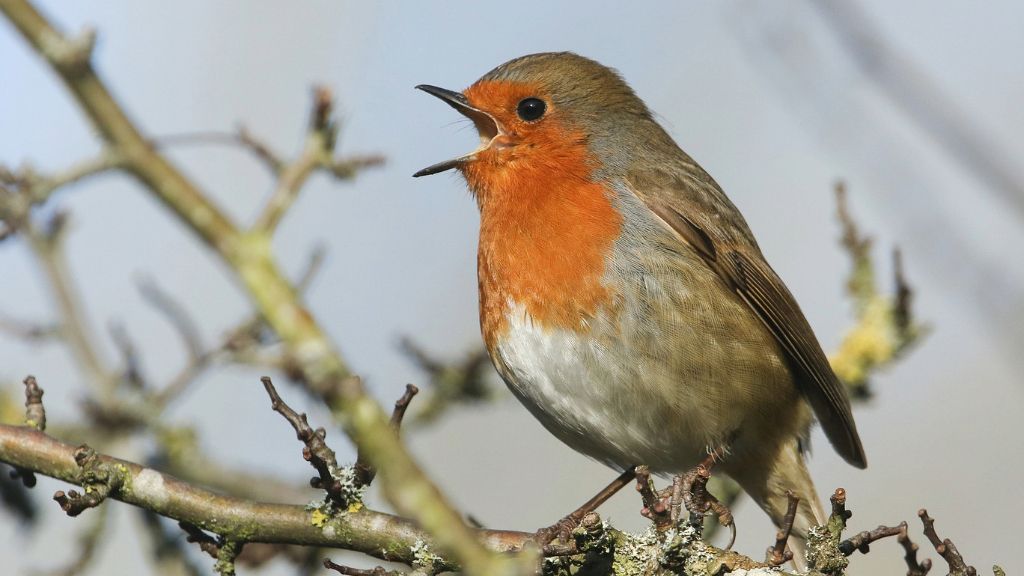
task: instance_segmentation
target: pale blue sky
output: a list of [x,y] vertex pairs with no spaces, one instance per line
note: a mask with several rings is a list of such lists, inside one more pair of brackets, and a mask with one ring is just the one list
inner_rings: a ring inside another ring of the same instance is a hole
[[[284,153],[300,146],[311,84],[322,83],[335,90],[344,121],[340,148],[346,152],[383,152],[389,165],[341,186],[317,176],[280,230],[275,247],[288,268],[296,271],[317,241],[329,247],[327,264],[309,295],[309,304],[375,393],[389,403],[407,381],[423,382],[394,346],[401,335],[412,334],[431,350],[453,357],[478,344],[475,268],[476,211],[457,176],[410,179],[411,172],[474,146],[472,127],[412,86],[425,82],[459,90],[507,58],[538,51],[573,50],[619,69],[676,138],[718,180],[748,218],[768,257],[797,296],[826,347],[836,344],[849,321],[842,285],[847,263],[837,246],[831,182],[846,178],[858,220],[876,235],[880,261],[894,242],[905,247],[908,271],[918,290],[919,315],[934,325],[935,333],[902,364],[877,379],[878,400],[857,413],[871,465],[865,473],[850,469],[820,439],[811,470],[823,495],[839,484],[849,489],[857,530],[913,518],[918,507],[930,508],[941,529],[979,569],[1000,561],[1011,573],[1024,567],[1006,546],[1024,504],[998,495],[1014,493],[1022,468],[1020,409],[1024,399],[1019,348],[1024,261],[1006,248],[1024,243],[1023,226],[976,181],[904,119],[846,59],[805,2],[657,2],[644,9],[611,2],[485,4],[481,3],[223,2],[45,2],[51,14],[70,31],[92,22],[100,32],[96,65],[126,108],[151,135],[231,128],[241,121]],[[156,278],[202,320],[210,342],[248,309],[224,272],[159,206],[125,177],[109,177],[69,189],[58,200],[71,211],[70,259],[98,330],[119,319],[142,344],[147,368],[154,376],[169,375],[185,356],[171,328],[138,297],[132,280],[141,274]],[[491,525],[527,529],[550,523],[607,481],[611,472],[574,454],[544,432],[513,399],[491,407],[460,411],[447,423],[410,439],[414,451],[460,506]],[[893,44],[926,72],[1013,157],[1023,155],[1024,9],[1012,2],[869,2],[864,6]],[[97,152],[90,128],[55,79],[6,24],[0,24],[0,163],[56,169]],[[254,370],[214,372],[171,415],[206,430],[206,445],[226,459],[303,479],[309,475],[291,433],[268,408]],[[238,219],[250,220],[271,186],[263,169],[235,150],[198,146],[172,155]],[[0,339],[0,378],[16,383],[28,371],[40,376],[53,420],[70,417],[82,390],[64,351]],[[19,241],[0,244],[0,311],[26,318],[47,318],[50,308],[38,274]],[[0,513],[0,556],[15,558],[16,571],[49,567],[69,552],[47,540],[27,538]],[[95,574],[126,574],[139,556],[133,541],[134,518],[119,506],[117,543],[106,548]],[[739,550],[758,557],[774,533],[759,510],[741,508]],[[854,574],[903,572],[896,543],[883,543],[855,564]],[[613,500],[609,514],[623,526],[639,526],[634,494]],[[49,530],[69,538],[82,519],[68,520],[41,498]],[[64,486],[43,480],[40,496]],[[338,432],[333,447],[352,457]],[[323,411],[306,406],[323,423]]]

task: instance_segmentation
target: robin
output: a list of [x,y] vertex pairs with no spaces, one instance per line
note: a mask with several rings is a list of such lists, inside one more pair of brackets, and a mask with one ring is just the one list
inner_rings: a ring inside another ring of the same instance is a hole
[[867,463],[846,394],[794,298],[762,254],[744,218],[714,180],[676,144],[618,72],[579,55],[565,52],[528,55],[499,65],[461,93],[427,85],[416,87],[446,102],[475,123],[481,145],[472,153],[422,169],[415,177],[456,169],[464,176],[481,214],[478,261],[479,307],[483,339],[495,367],[512,392],[547,429],[571,448],[628,474],[639,463],[658,473],[679,474],[713,458],[719,470],[736,480],[779,526],[783,523],[790,490],[801,499],[793,529],[798,537],[827,520],[804,462],[808,430],[815,416],[837,452],[852,465],[863,469]]

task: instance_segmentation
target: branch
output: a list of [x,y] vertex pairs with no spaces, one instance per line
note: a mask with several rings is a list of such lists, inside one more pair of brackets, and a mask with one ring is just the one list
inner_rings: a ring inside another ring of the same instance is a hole
[[896,361],[928,332],[928,327],[914,320],[911,308],[913,293],[906,280],[899,251],[893,252],[895,292],[891,295],[878,291],[875,275],[875,266],[871,257],[872,239],[862,234],[849,212],[845,187],[842,183],[837,183],[835,190],[837,205],[837,217],[842,228],[841,243],[851,258],[852,268],[847,284],[847,290],[852,300],[857,322],[847,333],[839,347],[830,357],[830,363],[837,375],[846,385],[853,400],[870,398],[872,393],[869,383],[870,376]]
[[278,175],[284,167],[284,162],[278,154],[267,144],[255,136],[244,126],[239,126],[235,132],[202,132],[166,135],[152,140],[153,144],[158,147],[203,144],[219,144],[236,145],[248,150],[259,160],[263,163],[272,174]]
[[950,539],[941,539],[936,532],[934,526],[934,520],[930,517],[925,509],[921,509],[918,513],[924,528],[924,533],[936,550],[943,558],[946,562],[952,576],[975,576],[977,572],[975,568],[966,564],[956,547]]
[[768,563],[775,566],[779,566],[793,559],[793,552],[788,549],[786,545],[792,530],[793,525],[796,516],[798,504],[800,499],[791,491],[787,490],[786,494],[788,501],[787,513],[785,513],[782,525],[776,535],[775,542],[773,547],[768,548],[767,553]]
[[304,443],[303,456],[317,471],[318,476],[311,479],[310,486],[326,491],[328,498],[341,510],[357,510],[361,503],[363,487],[355,481],[355,473],[350,469],[343,469],[338,465],[335,452],[325,442],[326,432],[324,428],[313,429],[309,424],[305,414],[298,414],[286,403],[281,398],[269,377],[264,377],[260,379],[271,400],[272,409],[282,415],[291,425],[295,431],[298,439]]
[[280,165],[277,171],[279,177],[276,188],[252,228],[271,235],[283,217],[293,204],[309,176],[318,169],[324,169],[339,179],[351,179],[360,169],[383,164],[383,156],[377,155],[335,161],[332,157],[337,139],[338,126],[332,116],[333,98],[329,89],[321,86],[314,89],[314,100],[310,117],[310,125],[304,150],[293,162]]
[[[96,464],[119,470],[123,477],[122,489],[110,491],[109,497],[227,537],[250,542],[281,543],[346,549],[364,553],[384,560],[412,564],[416,559],[412,548],[419,542],[431,542],[431,536],[409,520],[367,509],[326,518],[303,506],[265,503],[222,495],[184,482],[150,468],[108,456],[95,454]],[[39,431],[25,427],[0,425],[0,460],[73,484],[83,484],[82,470],[73,457],[78,448],[52,438]],[[520,549],[532,535],[515,531],[479,530],[473,534],[492,550],[507,551]],[[454,559],[443,558],[443,566],[451,570],[457,565]]]
[[[395,403],[391,418],[390,423],[395,432],[399,433],[401,425],[408,407],[412,399],[420,390],[413,384],[407,384],[405,391],[401,397]],[[377,472],[362,449],[357,455],[357,460],[353,467],[355,474],[355,481],[358,486],[367,486],[371,484]]]
[[482,548],[457,512],[445,500],[404,449],[381,407],[365,393],[360,381],[355,378],[313,317],[298,301],[295,290],[279,270],[270,253],[270,237],[265,229],[242,234],[235,225],[196,185],[158,153],[127,116],[92,68],[90,34],[77,41],[67,40],[26,0],[0,0],[0,9],[38,53],[45,58],[82,107],[107,145],[125,158],[125,169],[132,174],[207,244],[233,269],[266,321],[279,335],[290,357],[294,359],[296,376],[311,390],[321,396],[343,422],[349,435],[370,455],[372,464],[381,470],[383,491],[398,511],[414,517],[436,540],[441,549],[452,551],[468,571],[481,574],[503,574],[512,570],[513,563]]

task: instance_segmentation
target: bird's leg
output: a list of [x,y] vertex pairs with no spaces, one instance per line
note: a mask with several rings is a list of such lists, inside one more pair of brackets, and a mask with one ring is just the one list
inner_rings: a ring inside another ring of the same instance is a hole
[[672,504],[673,516],[677,518],[681,515],[680,503],[684,505],[690,514],[690,523],[696,527],[702,526],[704,516],[709,512],[713,512],[718,518],[720,524],[730,529],[731,537],[726,549],[731,549],[736,537],[736,528],[731,511],[707,490],[707,483],[711,476],[711,471],[715,464],[723,458],[724,450],[715,450],[710,452],[701,463],[689,471],[675,478],[672,487]]
[[572,532],[580,523],[584,516],[596,509],[633,480],[636,476],[637,466],[631,466],[621,473],[618,477],[576,510],[566,516],[553,525],[536,531],[534,538],[540,546],[544,546],[556,538],[562,542],[568,541]]

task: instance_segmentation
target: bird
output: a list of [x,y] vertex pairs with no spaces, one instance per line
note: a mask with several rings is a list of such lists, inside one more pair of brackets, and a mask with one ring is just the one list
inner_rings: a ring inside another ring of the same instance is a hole
[[556,437],[575,450],[622,472],[641,464],[662,475],[682,474],[714,455],[715,468],[735,480],[779,527],[784,523],[790,492],[800,498],[792,529],[798,538],[827,520],[805,462],[810,427],[816,419],[839,456],[857,469],[868,465],[848,397],[794,297],[765,258],[743,216],[714,179],[676,143],[618,71],[570,51],[526,55],[499,65],[461,92],[424,84],[416,87],[439,98],[473,122],[481,139],[475,151],[419,170],[417,177],[456,169],[463,177],[479,208],[478,281],[481,332],[489,357],[514,396]]

